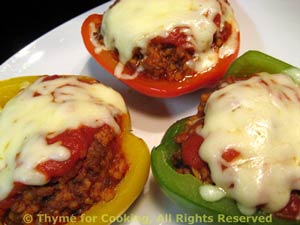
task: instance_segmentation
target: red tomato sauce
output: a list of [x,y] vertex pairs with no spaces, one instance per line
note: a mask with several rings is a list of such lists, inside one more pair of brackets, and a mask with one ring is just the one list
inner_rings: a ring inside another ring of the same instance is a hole
[[53,80],[57,79],[61,77],[60,75],[54,75],[50,76],[45,76],[42,81],[44,82]]
[[288,203],[284,208],[279,211],[275,213],[275,216],[285,219],[292,220],[296,220],[300,213],[300,195],[296,193],[292,193],[290,199]]
[[159,36],[151,40],[152,43],[161,44],[168,44],[173,45],[177,47],[183,47],[187,45],[188,44],[192,45],[188,40],[188,38],[186,34],[185,34],[183,30],[188,28],[182,27],[178,27],[176,28],[167,35],[169,36],[165,37]]
[[[82,77],[78,76],[77,80],[84,83],[91,84],[97,83],[98,81],[92,78],[84,77]],[[42,80],[42,82],[50,81],[63,77],[69,77],[66,75],[67,76],[59,75],[53,75],[49,76],[45,76]]]
[[236,158],[240,156],[240,152],[237,151],[237,150],[229,148],[230,149],[227,149],[223,152],[222,157],[225,161],[230,162],[234,161]]
[[189,135],[188,139],[182,143],[182,158],[183,160],[187,165],[196,169],[199,170],[203,167],[205,163],[199,156],[199,149],[203,141],[203,138],[194,132],[190,135]]
[[51,160],[41,163],[35,168],[44,174],[45,174],[48,179],[51,179],[52,177],[56,177],[64,175],[68,171],[72,169],[72,168],[78,160],[84,158],[89,147],[92,143],[94,139],[94,135],[102,128],[93,128],[85,126],[81,126],[80,128],[72,130],[67,130],[60,134],[54,137],[50,138],[46,138],[47,144],[53,144],[59,142],[65,147],[70,150],[71,155],[70,158],[64,161],[59,161]]

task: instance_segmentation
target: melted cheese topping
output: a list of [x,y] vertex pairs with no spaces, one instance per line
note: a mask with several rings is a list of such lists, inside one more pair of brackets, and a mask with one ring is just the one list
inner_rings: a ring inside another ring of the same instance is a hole
[[[199,150],[200,157],[209,164],[213,181],[227,192],[227,195],[236,200],[240,208],[253,213],[256,206],[263,205],[267,211],[274,212],[284,207],[289,202],[291,190],[300,190],[300,89],[288,76],[279,74],[275,75],[262,74],[243,81],[239,81],[214,92],[209,98],[206,104],[204,126],[197,129],[198,134],[204,137],[204,141]],[[237,151],[241,154],[228,163],[222,156],[223,152],[230,149]]]
[[201,185],[199,189],[200,194],[203,198],[205,200],[211,202],[217,201],[221,199],[226,196],[226,192],[221,188],[217,186],[208,184],[203,184],[205,185]]
[[116,92],[110,88],[98,83],[89,84],[78,80],[75,76],[69,76],[47,81],[43,81],[43,77],[22,91],[5,105],[0,114],[0,200],[5,199],[12,189],[14,182],[20,182],[29,185],[44,185],[47,181],[46,177],[40,172],[35,169],[38,164],[50,160],[63,161],[69,158],[70,154],[69,150],[58,143],[48,145],[45,140],[46,137],[54,136],[68,129],[75,129],[82,125],[93,127],[98,127],[104,124],[109,124],[117,133],[121,130],[114,118],[116,115],[127,113],[125,104],[121,96]]
[[[237,38],[237,34],[238,30],[231,7],[223,0],[150,0],[145,1],[137,0],[122,0],[117,3],[104,14],[103,20],[101,28],[101,33],[104,39],[104,44],[107,50],[118,50],[120,62],[124,64],[132,58],[133,49],[137,47],[141,48],[141,52],[144,54],[150,40],[158,36],[167,37],[170,31],[177,27],[187,27],[184,32],[188,36],[188,40],[195,46],[195,54],[193,60],[187,64],[199,72],[208,69],[216,64],[219,59],[231,54],[236,50],[238,45]],[[232,24],[233,33],[225,44],[221,48],[219,53],[214,51],[211,47],[213,42],[214,35],[218,29],[214,21],[214,17],[218,14],[222,15],[221,20],[221,30],[224,25],[225,20]],[[95,51],[99,52],[100,47],[95,45]]]

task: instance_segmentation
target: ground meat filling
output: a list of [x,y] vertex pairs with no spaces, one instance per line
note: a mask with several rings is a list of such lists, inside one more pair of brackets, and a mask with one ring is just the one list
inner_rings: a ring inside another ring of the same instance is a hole
[[[207,90],[201,94],[200,98],[200,102],[197,114],[193,116],[188,119],[186,128],[180,133],[175,137],[175,142],[181,145],[186,141],[191,134],[195,132],[196,128],[204,125],[204,118],[205,114],[204,109],[208,99],[215,89],[211,90]],[[186,164],[183,159],[181,149],[173,154],[172,160],[172,164],[178,173],[185,174],[190,174],[198,178],[201,182],[210,184],[214,184],[211,178],[210,172],[208,164],[203,163],[199,169],[194,168]],[[298,218],[300,211],[300,191],[292,191],[291,195],[290,200],[286,206],[282,209],[277,212],[273,213],[273,215],[279,218],[287,220],[297,220],[294,218]],[[239,80],[249,79],[249,77],[233,78],[235,77],[228,77],[225,81],[221,81],[216,90],[224,86],[224,85],[228,85],[233,83]]]
[[116,186],[122,179],[125,175],[128,168],[124,155],[119,150],[120,141],[109,126],[110,129],[102,129],[94,136],[94,140],[87,152],[85,158],[76,163],[76,166],[64,176],[50,181],[47,185],[41,186],[25,186],[11,199],[10,206],[4,210],[0,209],[1,222],[5,225],[14,225],[23,224],[23,216],[27,214],[34,215],[35,221],[31,224],[53,224],[43,221],[39,221],[36,215],[41,214],[52,216],[64,216],[79,215],[86,211],[96,203],[101,201],[106,202],[114,198],[116,190]]
[[214,38],[213,45],[212,45],[214,49],[218,50],[228,39],[232,33],[232,25],[226,21],[225,20],[224,26],[221,32],[216,32],[214,36]]
[[193,58],[193,50],[183,48],[179,46],[177,47],[171,44],[166,44],[151,42],[147,49],[147,57],[145,57],[140,53],[138,47],[134,52],[134,56],[126,65],[127,68],[130,68],[131,71],[135,71],[138,67],[138,66],[142,66],[143,69],[141,73],[144,76],[150,78],[154,80],[159,80],[178,81],[183,80],[185,75],[191,75],[196,73],[185,63]]

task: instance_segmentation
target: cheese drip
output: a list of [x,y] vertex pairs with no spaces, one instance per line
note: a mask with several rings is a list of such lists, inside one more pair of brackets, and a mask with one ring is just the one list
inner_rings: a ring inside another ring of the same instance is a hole
[[[209,98],[206,104],[204,126],[197,129],[198,134],[204,137],[204,141],[199,150],[200,157],[208,163],[213,181],[227,192],[228,196],[236,200],[241,208],[253,208],[263,205],[266,211],[273,212],[280,210],[289,202],[291,190],[300,190],[300,89],[288,76],[279,74],[271,75],[264,73],[254,77],[228,85],[214,92]],[[230,149],[237,151],[241,154],[228,163],[222,156],[223,152]]]
[[[107,50],[118,50],[120,62],[125,65],[132,57],[133,51],[136,47],[141,48],[141,51],[144,55],[150,40],[158,36],[167,37],[170,31],[177,27],[185,27],[184,31],[188,38],[195,48],[195,54],[193,60],[189,61],[188,65],[192,67],[197,71],[202,71],[207,69],[216,64],[219,58],[222,58],[233,53],[237,47],[237,34],[238,30],[231,7],[223,0],[148,0],[144,1],[138,0],[122,0],[117,3],[111,8],[104,13],[103,21],[101,27],[101,33],[104,39],[104,45]],[[214,35],[218,28],[214,22],[214,18],[218,14],[222,15],[220,28],[223,28],[225,20],[232,24],[233,33],[225,44],[221,48],[219,53],[214,51],[211,47],[213,42]],[[95,46],[95,50],[99,51],[99,47]]]
[[116,92],[110,88],[98,83],[91,84],[79,81],[77,76],[65,76],[54,80],[43,81],[43,77],[39,79],[31,85],[27,87],[5,105],[0,114],[0,200],[6,198],[13,188],[13,182],[20,182],[29,185],[42,185],[48,182],[46,177],[40,172],[35,169],[38,164],[50,160],[63,161],[69,158],[70,154],[69,150],[58,143],[47,145],[45,138],[58,135],[68,129],[75,129],[82,125],[93,127],[98,127],[104,124],[109,124],[117,133],[121,130],[114,118],[117,115],[127,113],[125,104],[121,96]]

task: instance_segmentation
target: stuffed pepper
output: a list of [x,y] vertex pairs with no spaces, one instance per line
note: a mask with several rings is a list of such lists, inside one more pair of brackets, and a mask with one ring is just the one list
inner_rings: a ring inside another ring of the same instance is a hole
[[239,29],[232,9],[227,0],[153,0],[149,1],[131,0],[121,0],[115,2],[103,15],[97,14],[90,15],[84,22],[82,26],[82,36],[86,47],[95,60],[110,73],[132,88],[146,95],[158,97],[173,97],[188,93],[215,84],[225,73],[231,63],[237,56],[239,48]]
[[169,128],[160,145],[152,150],[151,161],[153,173],[158,183],[169,197],[190,211],[196,213],[209,215],[210,222],[223,223],[256,224],[300,224],[300,147],[299,143],[300,131],[300,106],[299,69],[260,52],[251,51],[246,53],[233,63],[226,76],[217,87],[207,90],[201,94],[199,107],[196,115],[178,121]]
[[124,101],[120,94],[92,78],[80,76],[68,76],[52,75],[54,76],[23,77],[0,81],[0,178],[0,224],[5,225],[34,224],[44,225],[53,224],[110,224],[128,208],[141,192],[148,176],[150,163],[149,150],[143,141],[130,133],[130,118]]

